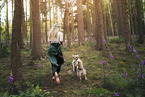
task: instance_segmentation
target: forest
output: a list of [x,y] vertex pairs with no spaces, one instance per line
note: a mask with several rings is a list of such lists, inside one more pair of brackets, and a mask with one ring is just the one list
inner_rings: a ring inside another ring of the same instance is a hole
[[[0,3],[0,97],[70,97],[114,97],[118,96],[123,97],[145,97],[145,33],[145,0],[1,0]],[[52,65],[48,56],[48,48],[50,47],[49,36],[49,32],[55,23],[60,24],[60,30],[63,34],[63,43],[61,48],[65,62],[62,66],[59,74],[60,80],[60,84],[58,84],[54,81],[52,81]],[[72,55],[78,55],[81,60],[86,71],[87,81],[83,75],[81,76],[82,80],[81,82],[76,72],[73,71],[72,63],[73,59]]]

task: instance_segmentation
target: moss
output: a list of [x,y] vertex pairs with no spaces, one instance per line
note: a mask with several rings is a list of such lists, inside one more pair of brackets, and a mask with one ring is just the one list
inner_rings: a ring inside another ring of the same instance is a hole
[[[37,85],[39,83],[43,90],[49,91],[51,97],[52,96],[60,96],[60,95],[64,97],[70,96],[75,97],[73,96],[82,97],[80,96],[87,97],[92,97],[96,96],[100,97],[104,95],[112,95],[109,97],[112,97],[113,93],[118,90],[121,94],[125,93],[122,91],[130,84],[128,84],[130,80],[134,78],[134,71],[132,70],[134,67],[138,67],[138,65],[143,59],[145,51],[145,44],[138,44],[133,47],[137,50],[137,51],[139,55],[140,59],[136,59],[135,53],[130,53],[126,51],[123,42],[123,40],[119,39],[108,40],[109,48],[113,55],[115,60],[113,61],[111,60],[110,55],[107,57],[102,56],[100,52],[96,50],[94,50],[94,43],[90,44],[90,45],[86,43],[86,46],[78,46],[77,44],[73,44],[71,49],[62,46],[62,51],[66,62],[62,66],[60,73],[60,78],[61,82],[58,86],[55,81],[54,83],[51,79],[52,75],[51,70],[51,65],[48,58],[47,54],[48,46],[44,45],[42,45],[42,51],[43,55],[41,60],[32,60],[31,53],[29,48],[26,48],[22,50],[22,70],[23,76],[25,81],[31,84]],[[0,89],[0,97],[4,93],[6,92],[7,88],[5,88],[9,85],[8,81],[10,76],[10,56],[6,58],[1,58],[0,61],[1,66],[0,67],[1,71],[0,74],[1,78]],[[72,55],[74,54],[78,54],[83,62],[84,67],[87,71],[87,75],[88,79],[86,82],[82,74],[82,82],[79,82],[79,78],[77,77],[76,72],[73,72],[72,71],[72,62],[73,60]],[[105,66],[105,71],[102,67],[102,63],[103,59],[107,61],[107,66],[111,66],[110,67],[107,71]],[[106,78],[106,83],[109,85],[103,86],[104,82],[104,71],[108,74]],[[129,77],[128,78],[124,78],[123,72],[127,72]],[[120,79],[128,79],[128,80],[127,84],[126,81]],[[39,64],[43,65],[41,66],[43,67],[39,68]],[[118,73],[120,77],[115,76]],[[53,93],[53,91],[57,91],[57,93]],[[69,92],[62,92],[66,90]],[[68,72],[72,72],[70,75]],[[130,94],[127,95],[131,95],[131,92]]]

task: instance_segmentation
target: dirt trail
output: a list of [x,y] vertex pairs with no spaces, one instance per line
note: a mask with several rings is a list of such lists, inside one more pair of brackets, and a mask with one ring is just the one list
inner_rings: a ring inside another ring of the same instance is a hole
[[[96,73],[101,71],[97,71],[96,68],[98,67],[97,64],[96,60],[96,56],[91,56],[92,53],[97,55],[97,52],[86,52],[90,49],[76,50],[78,49],[73,49],[68,51],[64,49],[63,54],[66,61],[65,65],[64,63],[63,65],[60,72],[60,80],[61,82],[58,86],[55,80],[54,83],[51,78],[51,65],[50,67],[49,74],[44,77],[44,84],[43,89],[48,91],[50,92],[52,96],[54,96],[58,97],[58,96],[62,97],[66,97],[70,96],[72,97],[77,96],[87,96],[84,92],[84,91],[86,88],[90,88],[99,87],[101,84],[101,80],[100,82],[99,75]],[[73,59],[71,58],[72,54],[78,54],[80,55],[82,62],[83,60],[84,67],[87,71],[87,76],[88,80],[85,80],[83,74],[82,77],[82,82],[80,82],[78,76],[77,78],[76,72],[72,72],[72,67],[71,63]],[[92,66],[95,64],[97,66]],[[93,94],[92,97],[94,97],[94,95]],[[91,95],[89,95],[89,97],[91,96]],[[93,64],[90,64],[91,63]]]

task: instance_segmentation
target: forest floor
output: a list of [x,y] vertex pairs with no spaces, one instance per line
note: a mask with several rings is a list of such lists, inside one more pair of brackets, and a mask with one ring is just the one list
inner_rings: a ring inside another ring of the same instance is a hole
[[[111,52],[114,57],[114,58],[113,62],[109,57],[104,57],[102,56],[100,51],[95,50],[95,43],[85,43],[85,46],[79,46],[76,44],[72,44],[72,48],[70,49],[67,48],[62,46],[62,51],[66,62],[63,64],[60,73],[60,80],[61,82],[58,86],[55,81],[54,83],[52,80],[51,64],[50,63],[47,54],[48,46],[44,45],[42,47],[43,51],[42,49],[43,57],[39,60],[33,60],[31,56],[31,50],[27,47],[24,48],[26,49],[22,49],[22,69],[23,77],[27,85],[30,86],[39,84],[39,88],[41,89],[43,93],[47,93],[48,96],[53,97],[69,97],[67,96],[74,97],[114,97],[114,93],[119,93],[120,95],[124,95],[121,89],[114,89],[108,86],[104,87],[104,70],[102,65],[102,61],[106,60],[107,62],[107,66],[110,66],[109,70],[105,71],[111,76],[115,76],[113,72],[118,73],[122,76],[125,76],[122,74],[126,71],[130,77],[132,75],[130,71],[132,69],[131,65],[135,63],[138,64],[141,59],[141,61],[144,59],[145,55],[145,44],[140,44],[136,43],[131,46],[135,48],[138,53],[140,59],[136,59],[136,55],[134,53],[132,54],[126,51],[124,44],[122,40],[115,38],[117,39],[113,39],[108,42],[109,52],[110,54]],[[8,56],[8,57],[0,59],[0,96],[3,96],[7,90],[9,85],[8,81],[10,77],[10,56]],[[83,75],[82,78],[82,82],[79,82],[79,78],[77,77],[76,72],[72,72],[72,62],[73,60],[72,55],[76,55],[74,54],[78,54],[83,62],[84,68],[85,68],[87,72],[87,76],[88,80],[85,80]],[[122,89],[126,87],[126,85],[124,85]],[[126,97],[124,96],[119,96],[122,97]],[[134,96],[129,96],[132,97]]]

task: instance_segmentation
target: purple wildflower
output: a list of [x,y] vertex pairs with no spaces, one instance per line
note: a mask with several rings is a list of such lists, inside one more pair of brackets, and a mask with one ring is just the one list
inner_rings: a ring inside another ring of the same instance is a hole
[[40,63],[39,68],[41,68],[41,64]]
[[133,48],[133,52],[137,53],[138,52],[134,49]]
[[112,55],[110,56],[112,60],[114,60],[114,56]]
[[139,57],[139,55],[136,55],[137,60]]
[[138,78],[141,77],[141,73],[139,73]]
[[129,44],[128,47],[130,53],[132,49],[132,48]]
[[12,73],[10,77],[9,83],[13,83],[13,78]]
[[137,69],[140,70],[140,68]]
[[106,40],[104,38],[103,42],[106,44]]
[[108,74],[105,74],[105,76],[106,78]]
[[124,73],[124,76],[127,77],[128,77],[128,75],[125,71]]
[[142,77],[143,78],[144,78],[143,74]]
[[102,60],[102,65],[105,65],[106,63],[105,59],[103,62]]
[[119,96],[119,94],[118,93],[114,93],[114,96]]
[[135,70],[135,68],[132,69]]
[[8,36],[8,34],[5,35]]
[[145,65],[145,57],[144,60],[142,63],[142,65]]

